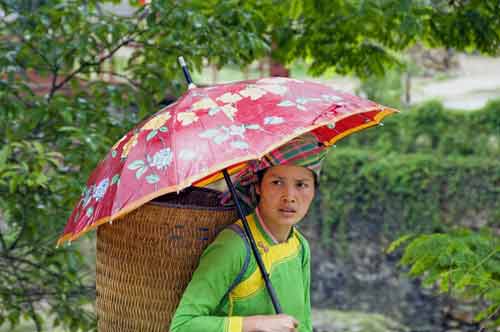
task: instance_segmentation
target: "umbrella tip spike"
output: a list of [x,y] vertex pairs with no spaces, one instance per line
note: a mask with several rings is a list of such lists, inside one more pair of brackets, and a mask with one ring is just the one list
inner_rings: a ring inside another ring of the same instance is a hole
[[384,124],[385,123],[381,122],[380,121],[379,126],[384,126]]
[[178,59],[178,61],[181,66],[181,67],[185,67],[186,65],[186,63],[183,56],[179,56]]
[[109,223],[111,226],[113,224],[113,220],[110,220]]
[[188,84],[188,89],[191,89],[196,87],[196,85],[194,84],[190,74],[186,63],[183,57],[184,56],[179,56],[178,59],[178,61],[181,67],[185,77]]

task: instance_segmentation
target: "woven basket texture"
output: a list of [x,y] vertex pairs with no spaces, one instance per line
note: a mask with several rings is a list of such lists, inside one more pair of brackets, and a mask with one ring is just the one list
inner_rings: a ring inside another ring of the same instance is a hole
[[237,219],[235,210],[219,206],[218,192],[208,189],[198,188],[190,189],[180,194],[168,194],[145,205],[112,224],[106,224],[99,227],[97,233],[96,274],[96,307],[99,332],[127,332],[131,331],[164,332],[168,331],[169,323],[183,292],[189,281],[201,254],[208,244],[213,240],[220,230]]

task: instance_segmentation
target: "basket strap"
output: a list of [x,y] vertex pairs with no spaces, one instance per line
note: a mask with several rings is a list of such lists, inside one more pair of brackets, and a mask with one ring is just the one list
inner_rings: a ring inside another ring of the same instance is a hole
[[237,233],[243,240],[245,244],[246,250],[246,254],[244,263],[240,271],[231,285],[226,293],[227,296],[240,282],[241,282],[248,267],[250,260],[251,252],[250,245],[246,236],[244,232],[239,226],[235,224],[232,224],[227,227]]

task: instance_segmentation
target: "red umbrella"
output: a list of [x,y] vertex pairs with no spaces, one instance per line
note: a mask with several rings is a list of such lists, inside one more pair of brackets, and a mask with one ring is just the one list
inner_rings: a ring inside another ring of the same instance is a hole
[[386,116],[397,111],[373,102],[339,91],[318,83],[286,78],[275,77],[256,80],[223,84],[202,88],[192,88],[176,102],[164,108],[138,125],[118,141],[92,173],[58,243],[74,239],[99,225],[119,218],[157,197],[167,193],[179,191],[191,185],[201,186],[222,178],[221,170],[226,169],[231,174],[242,169],[248,160],[260,158],[273,149],[306,132],[311,132],[322,142],[329,145],[354,132],[377,124]]

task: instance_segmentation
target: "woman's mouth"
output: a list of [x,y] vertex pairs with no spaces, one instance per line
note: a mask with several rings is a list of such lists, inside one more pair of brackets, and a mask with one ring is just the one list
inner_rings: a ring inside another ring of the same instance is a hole
[[279,212],[286,215],[292,215],[296,213],[296,210],[291,208],[281,208],[280,207]]

